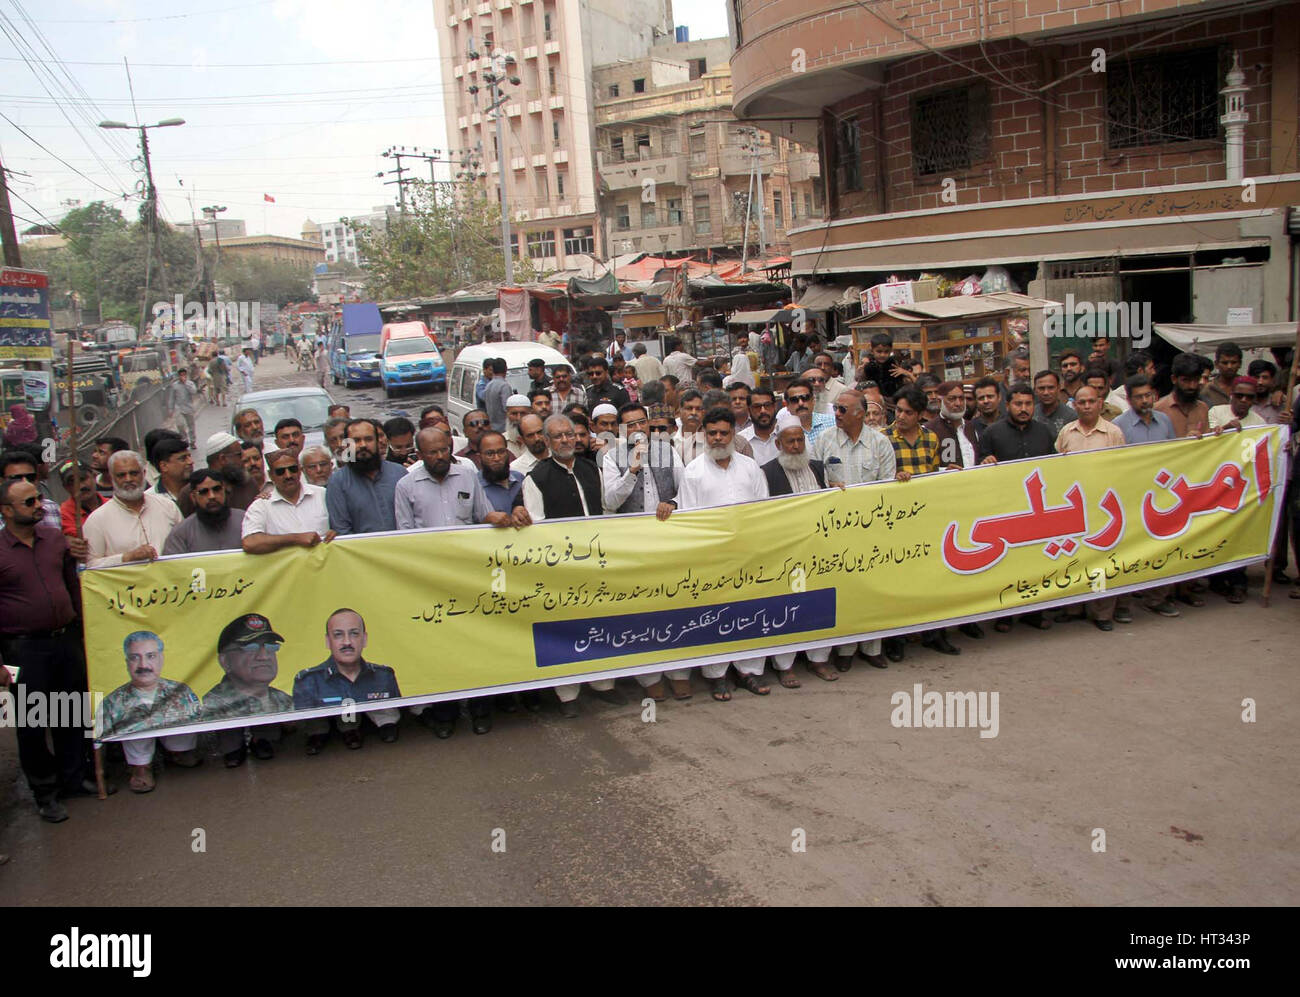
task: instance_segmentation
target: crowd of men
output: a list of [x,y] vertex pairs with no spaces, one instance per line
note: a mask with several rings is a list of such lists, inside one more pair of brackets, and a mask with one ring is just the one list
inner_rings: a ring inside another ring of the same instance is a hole
[[[661,366],[638,365],[636,400],[610,376],[613,349],[581,360],[581,384],[568,368],[532,363],[527,394],[512,389],[502,360],[485,362],[479,408],[464,414],[459,434],[438,405],[425,407],[417,419],[352,417],[346,405],[331,407],[322,445],[307,446],[303,425],[288,417],[267,430],[255,408],[235,412],[232,432],[217,432],[193,448],[179,433],[160,429],[146,434],[141,454],[116,437],[97,440],[88,467],[69,460],[53,469],[69,497],[59,505],[44,490],[45,465],[34,445],[18,446],[0,456],[0,658],[19,667],[29,690],[85,690],[77,569],[153,560],[161,555],[240,549],[251,555],[333,542],[339,536],[480,524],[520,530],[549,519],[646,512],[664,521],[683,511],[972,468],[999,462],[1190,437],[1258,424],[1297,424],[1276,365],[1257,359],[1241,374],[1242,351],[1230,343],[1220,346],[1213,363],[1188,353],[1174,357],[1167,373],[1172,388],[1160,398],[1152,358],[1139,349],[1115,365],[1103,349],[1086,359],[1067,349],[1057,369],[1031,373],[1027,350],[1011,353],[1006,377],[942,383],[896,352],[888,334],[879,334],[850,384],[832,355],[820,351],[782,394],[684,363],[679,344],[672,344]],[[231,622],[215,649],[226,678],[201,700],[185,686],[162,679],[163,642],[148,631],[130,635],[123,647],[129,682],[113,695],[119,721],[158,701],[179,718],[281,711],[301,703],[398,697],[391,670],[365,660],[365,621],[352,609],[338,609],[324,623],[329,658],[296,676],[292,700],[256,676],[275,673],[278,642],[270,622],[254,613]],[[82,734],[28,729],[18,732],[21,763],[44,819],[67,819],[61,798],[91,792]],[[1246,573],[1236,568],[1196,581],[1144,590],[1137,600],[1157,616],[1176,617],[1212,591],[1237,604],[1246,596]],[[910,640],[893,637],[803,651],[809,674],[832,683],[859,658],[879,670],[904,659]],[[1019,622],[1041,630],[1084,615],[1102,632],[1133,621],[1134,598],[1108,595],[1048,616],[1032,611],[993,621],[999,633]],[[305,750],[317,755],[337,732],[347,748],[361,748],[368,726],[386,743],[397,740],[399,711],[384,708],[348,721],[309,720]],[[701,666],[712,699],[727,702],[735,688],[767,696],[767,655]],[[277,726],[220,731],[215,746],[229,768],[274,756]],[[490,731],[494,711],[541,710],[544,696],[533,692],[468,699],[464,705],[476,734]],[[1293,460],[1273,579],[1287,584],[1287,533],[1300,565],[1300,535]],[[691,668],[636,676],[643,695],[657,701],[693,696]],[[154,789],[154,739],[142,739],[125,750],[132,791]],[[439,739],[452,736],[462,705],[452,702],[411,710]],[[203,761],[194,738],[160,737],[166,760],[186,768]],[[944,626],[916,635],[919,646],[946,655],[962,653]],[[776,682],[797,689],[796,653],[771,656]],[[555,688],[562,716],[577,717],[580,682]],[[611,679],[586,683],[592,695],[611,704],[627,702]],[[964,623],[955,632],[974,641],[987,636],[979,623]]]

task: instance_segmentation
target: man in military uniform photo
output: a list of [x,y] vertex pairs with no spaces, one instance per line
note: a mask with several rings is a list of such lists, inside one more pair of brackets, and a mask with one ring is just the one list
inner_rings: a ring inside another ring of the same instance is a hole
[[[285,639],[274,631],[269,620],[261,614],[252,613],[238,616],[222,630],[217,643],[218,660],[226,674],[220,682],[202,698],[202,719],[210,721],[288,712],[293,709],[293,700],[289,695],[270,686],[278,674],[278,652]],[[238,767],[246,760],[245,728],[220,730],[216,738],[228,769]],[[277,725],[259,725],[250,741],[254,756],[265,761],[274,756],[274,748],[266,734],[279,734]]]
[[[108,694],[102,702],[99,737],[119,735],[157,727],[197,721],[200,716],[200,701],[194,692],[183,683],[162,677],[164,658],[164,643],[158,635],[149,631],[135,631],[124,638],[123,647],[129,681]],[[170,762],[191,769],[202,762],[196,751],[197,734],[175,734],[123,741],[122,746],[130,772],[129,785],[133,792],[146,793],[156,788],[152,767],[156,742],[161,740]]]
[[[331,707],[343,708],[381,700],[400,698],[400,693],[393,668],[365,661],[363,655],[368,639],[364,618],[354,610],[340,607],[327,618],[325,628],[326,644],[331,656],[321,664],[297,673],[293,688],[293,706],[298,710]],[[397,708],[385,708],[338,716],[337,721],[345,743],[350,750],[362,747],[361,715],[367,718],[378,728],[382,742],[391,743],[397,740],[400,714]],[[320,717],[306,720],[307,754],[318,754],[329,738],[332,718]]]

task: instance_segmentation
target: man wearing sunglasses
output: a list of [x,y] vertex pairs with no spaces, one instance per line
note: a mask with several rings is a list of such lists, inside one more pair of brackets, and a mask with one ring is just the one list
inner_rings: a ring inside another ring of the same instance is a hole
[[810,450],[822,433],[836,426],[835,416],[828,412],[815,411],[815,387],[806,377],[801,377],[788,386],[785,393],[786,410],[796,419],[805,432],[807,446]]
[[242,528],[242,547],[246,553],[263,554],[291,546],[311,547],[322,542],[331,542],[336,534],[329,526],[325,489],[303,482],[299,456],[291,450],[283,449],[273,452],[268,458],[274,491],[269,498],[259,498],[250,505],[244,517]]
[[228,489],[220,472],[209,467],[192,472],[189,481],[189,491],[195,510],[172,530],[168,536],[162,551],[164,556],[192,553],[240,549],[245,511],[231,507],[228,502]]
[[482,460],[480,450],[481,441],[485,433],[491,429],[490,420],[484,411],[476,409],[468,412],[463,416],[462,422],[467,445],[456,453],[457,458],[467,458],[477,469],[482,470]]
[[[81,599],[75,560],[60,530],[42,522],[41,497],[34,483],[23,479],[0,481],[0,514],[5,528],[0,531],[0,689],[14,681],[4,665],[15,666],[26,691],[52,695],[78,695],[86,690],[86,673],[80,638]],[[59,797],[94,792],[94,782],[87,783],[85,731],[67,724],[55,724],[50,731],[53,753],[47,745],[47,728],[24,724],[16,728],[20,764],[37,803],[39,815],[50,823],[65,821],[69,815]]]
[[[285,639],[274,631],[269,620],[261,614],[250,613],[234,619],[222,630],[217,642],[218,661],[226,675],[204,696],[202,702],[202,720],[215,721],[290,712],[293,708],[292,696],[270,685],[278,676],[278,652]],[[245,763],[247,752],[244,727],[220,730],[217,735],[218,748],[223,754],[226,767],[235,768]],[[251,748],[255,756],[263,761],[274,757],[274,750],[268,735],[279,735],[278,725],[259,725],[253,729]]]

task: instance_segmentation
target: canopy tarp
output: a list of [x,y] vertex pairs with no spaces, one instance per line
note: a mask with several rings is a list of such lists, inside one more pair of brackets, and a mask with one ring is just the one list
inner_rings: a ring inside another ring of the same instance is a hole
[[1274,323],[1231,325],[1199,324],[1172,324],[1156,323],[1153,327],[1155,333],[1172,345],[1186,352],[1209,356],[1220,343],[1231,342],[1243,349],[1281,348],[1296,345],[1298,326],[1294,323]]
[[585,295],[601,295],[618,294],[620,290],[617,279],[612,269],[599,277],[589,278],[570,277],[567,283],[567,290],[570,296]]
[[775,317],[779,309],[751,311],[737,311],[727,320],[729,324],[765,325]]
[[846,290],[846,286],[827,284],[808,286],[796,306],[809,311],[823,312],[842,302]]

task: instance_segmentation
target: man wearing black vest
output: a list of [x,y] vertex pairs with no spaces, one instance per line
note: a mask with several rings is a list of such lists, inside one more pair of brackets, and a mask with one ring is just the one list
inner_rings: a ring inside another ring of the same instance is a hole
[[[667,519],[675,507],[675,500],[685,468],[671,443],[672,419],[664,406],[655,405],[654,428],[648,409],[636,403],[630,403],[619,409],[620,437],[616,443],[605,447],[600,461],[604,510],[608,513],[634,513],[654,511],[661,521]],[[667,697],[662,678],[667,677],[676,699],[690,698],[689,668],[649,673],[636,676],[646,695],[659,702]]]
[[[603,515],[603,505],[600,473],[594,463],[576,459],[576,434],[572,421],[564,415],[554,415],[546,420],[543,427],[550,449],[550,456],[536,465],[525,480],[523,488],[524,506],[534,523],[555,519]],[[556,686],[562,714],[570,719],[578,715],[576,701],[580,688],[580,683]],[[592,690],[601,699],[614,705],[626,705],[626,699],[616,691],[612,678],[589,683]]]

